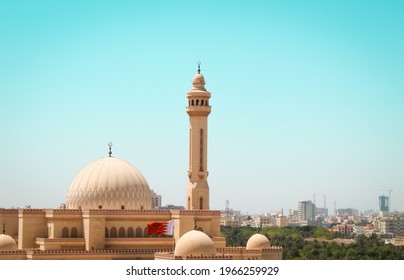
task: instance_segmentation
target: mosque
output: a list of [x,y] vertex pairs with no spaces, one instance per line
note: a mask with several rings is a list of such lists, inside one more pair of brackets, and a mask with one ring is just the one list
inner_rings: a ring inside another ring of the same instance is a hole
[[[65,207],[54,209],[8,209],[0,208],[0,220],[2,224],[2,234],[0,234],[0,260],[60,260],[67,259],[76,260],[89,259],[94,260],[133,259],[154,260],[211,259],[225,260],[240,259],[282,259],[282,248],[271,246],[268,239],[260,234],[253,235],[248,241],[246,247],[226,247],[225,240],[220,233],[220,211],[209,210],[209,193],[207,163],[207,132],[208,116],[212,110],[208,102],[212,94],[205,89],[205,80],[198,65],[198,72],[194,77],[191,90],[187,93],[188,103],[186,110],[190,121],[189,168],[188,173],[189,181],[186,191],[186,210],[158,210],[152,209],[151,191],[143,175],[130,163],[112,156],[111,145],[109,151],[109,156],[92,162],[82,169],[73,180],[67,193]],[[166,222],[171,220],[174,226],[172,235],[157,234],[149,235],[148,224],[152,222]]]

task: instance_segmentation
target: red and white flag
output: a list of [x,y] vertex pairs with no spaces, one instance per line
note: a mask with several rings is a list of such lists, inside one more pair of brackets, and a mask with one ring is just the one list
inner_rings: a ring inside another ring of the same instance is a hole
[[152,222],[147,224],[148,230],[148,234],[151,235],[156,235],[160,234],[169,235],[173,235],[173,233],[174,221],[172,220],[165,222]]

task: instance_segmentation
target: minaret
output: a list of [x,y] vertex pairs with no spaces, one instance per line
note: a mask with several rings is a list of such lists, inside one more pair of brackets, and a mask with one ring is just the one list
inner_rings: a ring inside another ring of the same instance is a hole
[[211,108],[209,105],[209,101],[211,94],[205,88],[205,80],[202,74],[200,74],[200,64],[198,64],[198,72],[194,77],[191,90],[187,93],[188,103],[186,110],[189,116],[190,122],[190,133],[189,168],[188,173],[189,181],[187,191],[187,210],[205,210],[209,209],[209,188],[207,180],[208,173],[207,168],[207,132],[208,116],[211,112]]

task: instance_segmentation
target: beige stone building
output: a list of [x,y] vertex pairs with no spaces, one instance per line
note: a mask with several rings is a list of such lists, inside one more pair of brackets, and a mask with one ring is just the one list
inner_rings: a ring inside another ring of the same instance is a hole
[[276,218],[276,226],[281,228],[283,227],[287,227],[288,225],[288,217],[281,215],[277,217]]
[[152,209],[160,209],[162,205],[161,202],[162,204],[162,199],[161,195],[159,195],[153,190],[151,190],[152,194]]
[[[92,259],[96,260],[127,259],[185,259],[189,258],[216,259],[282,259],[282,248],[272,247],[264,236],[256,236],[249,241],[246,248],[225,248],[225,240],[220,233],[220,211],[209,210],[209,193],[207,163],[207,121],[211,108],[209,104],[210,94],[205,88],[205,81],[198,66],[198,71],[193,80],[193,88],[187,93],[188,103],[187,111],[190,121],[189,171],[188,169],[189,182],[186,191],[186,210],[155,210],[152,206],[152,192],[142,174],[131,164],[123,160],[113,157],[110,144],[109,156],[92,162],[82,169],[73,180],[68,190],[64,206],[59,209],[0,209],[0,219],[4,231],[0,236],[0,259]],[[147,224],[151,222],[165,222],[174,221],[174,231],[172,236],[158,235],[149,236]]]
[[382,234],[390,234],[394,237],[400,235],[404,235],[404,219],[398,215],[392,215],[388,216],[382,216],[375,219],[374,223],[377,230]]
[[220,221],[221,225],[222,226],[239,227],[241,224],[241,218],[236,216],[222,216]]

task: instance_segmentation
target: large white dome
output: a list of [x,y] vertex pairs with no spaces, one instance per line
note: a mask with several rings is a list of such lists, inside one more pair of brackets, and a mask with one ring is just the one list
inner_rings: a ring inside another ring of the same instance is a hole
[[74,179],[68,191],[66,201],[66,207],[69,209],[128,209],[132,210],[145,209],[151,209],[151,191],[146,181],[140,172],[133,166],[129,163],[125,161],[111,157],[107,157],[93,162],[88,165],[81,170]]
[[178,241],[175,247],[174,255],[177,256],[187,257],[185,256],[216,255],[216,249],[213,242],[209,237],[209,236],[204,233],[200,231],[195,230],[191,230],[183,235]]
[[267,249],[271,247],[270,244],[270,243],[267,237],[261,234],[257,233],[250,237],[246,245],[246,249],[250,250],[257,249]]
[[10,236],[5,234],[0,234],[0,251],[5,250],[3,251],[7,251],[11,250],[12,251],[17,250],[17,244],[14,239]]

